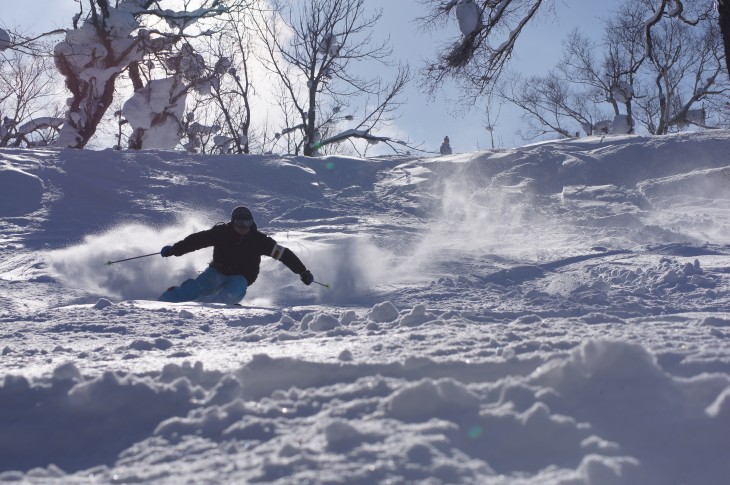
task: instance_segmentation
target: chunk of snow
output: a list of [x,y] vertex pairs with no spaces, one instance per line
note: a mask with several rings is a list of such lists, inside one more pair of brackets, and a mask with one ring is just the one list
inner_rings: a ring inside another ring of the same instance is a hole
[[0,29],[0,51],[3,51],[10,47],[11,43],[11,40],[9,35],[7,31]]
[[318,53],[323,54],[329,55],[331,57],[337,57],[342,46],[341,46],[336,35],[332,33],[326,33],[323,37],[318,46]]
[[391,322],[395,320],[399,317],[399,313],[395,306],[389,301],[384,301],[384,302],[377,304],[372,308],[368,314],[369,319],[375,322],[382,323]]
[[426,305],[420,304],[414,307],[409,313],[403,316],[400,320],[399,324],[402,326],[412,327],[420,325],[427,322],[436,320],[438,318],[434,315],[426,312]]
[[184,44],[181,49],[179,61],[179,71],[182,76],[190,80],[196,80],[204,76],[206,72],[206,65],[203,56],[198,53],[188,44]]
[[705,126],[706,118],[706,112],[704,108],[699,108],[701,109],[696,109],[688,110],[685,117],[688,123],[700,126]]
[[631,127],[628,116],[623,114],[619,114],[614,117],[611,127],[611,134],[629,134],[631,131]]
[[611,88],[612,95],[617,102],[624,104],[630,101],[634,94],[632,86],[626,80],[621,80],[616,85]]
[[607,134],[611,133],[612,125],[613,125],[612,121],[604,120],[598,122],[594,125],[593,132],[595,134]]
[[105,298],[100,298],[97,302],[93,307],[93,308],[98,310],[106,308],[113,305],[113,303],[109,300]]
[[482,26],[480,11],[480,8],[474,0],[460,0],[456,5],[456,14],[460,30],[463,36],[467,36]]
[[318,313],[315,317],[309,324],[309,330],[316,332],[322,332],[331,330],[338,327],[340,324],[338,319],[331,315],[324,313]]
[[472,416],[478,415],[479,409],[479,399],[462,384],[450,379],[435,381],[427,378],[414,385],[406,387],[393,394],[385,403],[386,413],[389,417],[406,422],[424,422],[435,417],[447,418],[453,415]]

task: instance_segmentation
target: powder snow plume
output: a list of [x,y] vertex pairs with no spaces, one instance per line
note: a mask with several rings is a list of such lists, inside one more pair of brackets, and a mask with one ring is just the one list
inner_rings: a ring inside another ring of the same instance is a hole
[[[393,258],[387,249],[378,247],[364,237],[344,237],[325,244],[299,240],[296,234],[291,234],[292,240],[273,234],[274,238],[294,252],[312,273],[316,281],[323,284],[314,283],[308,287],[302,287],[299,278],[278,262],[267,258],[262,258],[261,275],[247,293],[246,300],[262,298],[275,301],[286,297],[348,306],[370,301],[377,285],[387,282],[397,277],[393,269],[388,267]],[[321,285],[329,285],[328,289]]]
[[168,286],[177,285],[188,278],[193,278],[208,264],[213,250],[202,250],[180,258],[163,258],[158,255],[107,265],[107,261],[114,261],[157,252],[166,244],[172,244],[189,234],[210,227],[197,218],[191,218],[178,225],[160,228],[139,224],[125,224],[117,226],[105,232],[86,236],[82,243],[50,253],[50,262],[57,276],[71,287],[84,288],[113,299],[156,299]]

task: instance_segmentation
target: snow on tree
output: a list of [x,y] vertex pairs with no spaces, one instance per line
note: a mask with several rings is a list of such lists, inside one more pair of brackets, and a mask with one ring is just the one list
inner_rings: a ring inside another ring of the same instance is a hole
[[336,35],[332,33],[328,33],[323,36],[318,46],[318,53],[332,57],[337,57],[342,46],[339,42]]
[[[188,91],[192,89],[204,96],[210,95],[213,89],[218,90],[220,85],[220,76],[228,73],[231,63],[228,58],[219,58],[213,69],[209,68],[203,56],[189,43],[184,42],[177,53],[164,60],[167,70],[173,72],[175,76],[165,79],[160,83],[151,80],[144,89],[136,92],[137,101],[122,111],[126,114],[129,109],[136,115],[143,115],[136,121],[142,121],[141,125],[128,118],[135,132],[130,138],[130,147],[138,149],[173,149],[187,133],[189,139],[185,147],[190,151],[195,151],[201,146],[200,133],[190,132],[190,128],[186,131],[182,120]],[[176,13],[166,10],[165,14],[168,25],[182,29],[192,24],[194,19],[198,19],[202,11],[199,9],[194,12],[184,12]],[[138,101],[155,97],[159,102],[149,104],[150,112],[140,112]],[[197,127],[203,126],[196,123]]]
[[11,46],[11,41],[10,36],[6,30],[0,29],[0,51],[4,51],[5,50]]
[[162,79],[150,81],[145,88],[137,91],[130,99],[125,102],[122,110],[125,117],[134,130],[140,148],[151,149],[172,149],[180,142],[183,132],[181,125],[181,120],[185,110],[186,90],[184,82],[178,77],[171,77]]
[[613,122],[608,120],[603,120],[594,124],[593,129],[593,134],[597,135],[606,134],[610,134],[613,126]]
[[459,0],[456,4],[456,15],[461,33],[465,36],[468,36],[482,26],[480,7],[476,4],[475,0]]
[[189,112],[186,117],[187,121],[183,126],[188,140],[187,142],[183,143],[183,147],[189,152],[198,153],[203,145],[204,138],[208,138],[221,129],[221,127],[217,125],[207,126],[196,121],[192,121],[194,118],[194,112]]
[[[189,44],[184,44],[178,55],[168,59],[166,65],[168,70],[176,72],[178,77],[187,83],[185,91],[194,91],[199,96],[191,96],[191,102],[202,111],[201,118],[206,120],[211,126],[206,126],[196,121],[192,122],[195,116],[194,112],[189,113],[185,124],[181,120],[181,143],[183,137],[188,137],[187,141],[182,143],[184,148],[192,153],[210,148],[221,153],[228,153],[232,147],[240,153],[244,153],[248,142],[248,136],[240,136],[234,126],[236,115],[232,115],[236,99],[232,95],[231,84],[222,86],[225,76],[232,77],[234,86],[241,87],[241,82],[230,58],[223,56],[221,51],[207,52],[207,60]],[[210,143],[213,133],[225,130],[229,139],[223,146],[215,142]],[[220,109],[218,116],[214,119],[210,117],[207,107],[212,106],[207,101],[213,101]],[[244,145],[240,145],[239,140],[245,140]],[[143,149],[148,147],[142,144]],[[245,121],[247,126],[250,121]]]
[[703,107],[698,109],[690,109],[685,112],[677,117],[675,123],[680,129],[683,129],[690,125],[693,125],[701,127],[706,127],[706,111]]
[[213,143],[217,150],[221,153],[231,153],[232,149],[233,149],[236,142],[242,146],[248,144],[248,137],[244,134],[239,135],[237,140],[232,137],[221,135],[217,135],[213,137]]
[[616,85],[611,88],[611,92],[615,100],[619,103],[625,104],[629,102],[634,95],[633,88],[627,81],[621,79]]
[[189,81],[194,82],[200,79],[206,75],[206,66],[205,61],[201,55],[194,51],[194,50],[190,44],[184,44],[181,49],[179,59],[179,63],[178,67],[179,71],[184,78]]
[[79,29],[70,29],[66,31],[65,40],[57,44],[54,50],[54,57],[57,68],[66,78],[66,84],[73,96],[68,102],[69,107],[58,143],[62,146],[81,148],[88,141],[112,100],[114,89],[114,83],[121,70],[133,60],[141,60],[143,52],[129,35],[138,26],[132,13],[124,10],[120,11],[109,7],[106,16],[106,20],[100,23],[98,15],[91,17],[85,21]]
[[65,119],[54,117],[39,117],[25,123],[17,128],[17,132],[23,135],[27,135],[37,130],[49,128],[59,129]]
[[[220,82],[218,70],[218,65],[211,73],[202,55],[197,52],[188,42],[182,45],[179,53],[175,56],[166,59],[166,65],[169,71],[175,72],[179,76],[188,83],[189,86],[197,92],[204,95],[209,95],[214,85],[218,87]],[[225,63],[224,59],[218,61]],[[223,73],[227,72],[223,69]]]
[[226,57],[220,57],[216,63],[214,70],[216,74],[221,75],[227,73],[233,76],[236,76],[236,70],[232,66],[232,60]]
[[630,134],[632,131],[632,126],[629,119],[628,115],[622,114],[617,114],[614,118],[611,125],[611,133],[615,135],[624,134]]
[[706,111],[704,108],[688,110],[686,117],[688,123],[700,126],[705,126],[706,116]]
[[[165,55],[183,36],[182,31],[172,32],[143,29],[141,19],[151,17],[165,19],[168,24],[180,29],[203,17],[219,15],[223,10],[220,0],[200,0],[204,6],[196,10],[180,12],[161,9],[159,0],[121,0],[113,8],[107,0],[86,0],[88,4],[88,14],[79,27],[80,14],[74,18],[74,28],[65,31],[65,39],[55,46],[54,55],[56,66],[66,79],[66,85],[72,95],[68,102],[68,109],[58,144],[66,147],[83,148],[95,132],[97,127],[113,100],[116,81],[122,71],[142,61],[145,55],[155,53]],[[160,115],[166,118],[178,109],[174,103]],[[182,57],[193,64],[185,66],[195,75],[195,57]],[[160,90],[159,86],[150,89],[150,95]]]

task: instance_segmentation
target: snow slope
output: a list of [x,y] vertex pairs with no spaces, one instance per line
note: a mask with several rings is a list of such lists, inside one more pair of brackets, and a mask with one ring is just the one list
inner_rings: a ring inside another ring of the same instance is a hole
[[[159,151],[140,152],[0,149],[0,483],[238,483],[723,484],[730,479],[730,131],[714,131],[663,137],[600,137],[433,158],[386,158],[371,160],[339,157],[201,156]],[[279,262],[267,260],[241,308],[210,304],[165,304],[154,301],[164,289],[202,271],[212,254],[208,248],[179,258],[151,257],[108,266],[105,262],[159,251],[162,246],[223,220],[240,203],[252,208],[260,228],[297,253],[318,279],[333,287],[305,286]]]

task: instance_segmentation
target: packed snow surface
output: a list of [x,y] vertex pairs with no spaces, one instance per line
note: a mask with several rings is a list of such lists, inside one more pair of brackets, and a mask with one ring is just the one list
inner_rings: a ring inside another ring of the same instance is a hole
[[[80,483],[541,484],[726,484],[730,476],[730,131],[713,131],[662,137],[596,137],[435,158],[395,157],[367,160],[347,157],[207,156],[160,151],[0,150],[0,482],[58,484]],[[237,204],[251,207],[261,230],[295,252],[323,285],[306,286],[280,262],[267,259],[241,307],[194,303],[168,304],[155,301],[163,290],[203,271],[211,256],[210,248],[176,258],[150,257],[108,265],[112,261],[150,253],[227,218]]]

